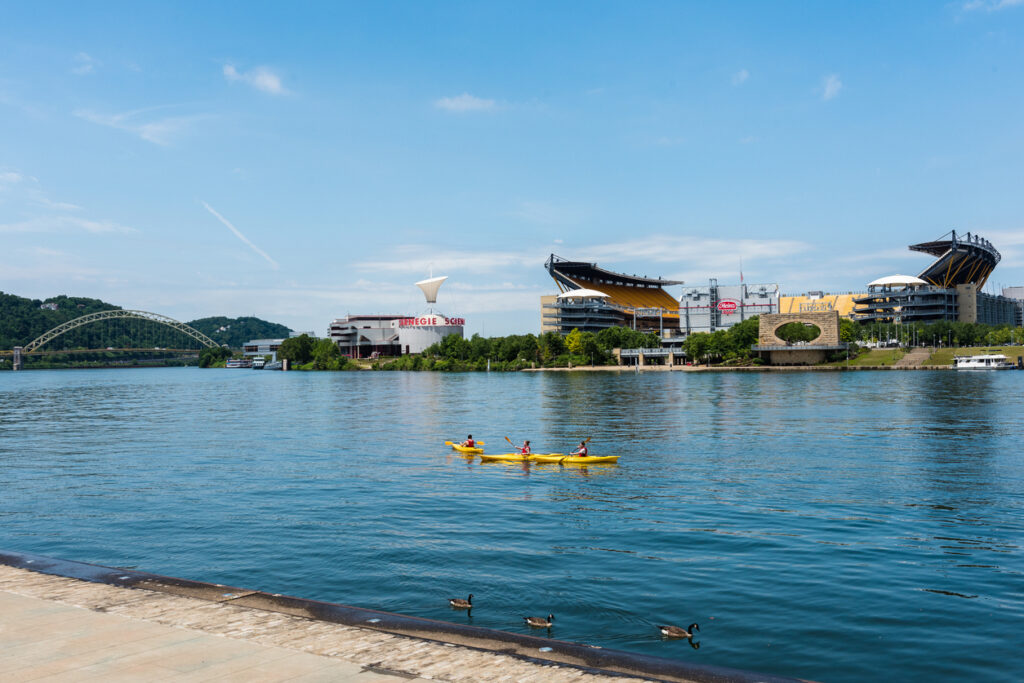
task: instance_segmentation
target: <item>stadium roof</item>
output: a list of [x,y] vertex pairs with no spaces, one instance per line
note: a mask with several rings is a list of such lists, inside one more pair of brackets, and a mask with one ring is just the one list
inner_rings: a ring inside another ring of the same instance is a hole
[[968,232],[965,236],[958,236],[955,230],[937,240],[908,246],[912,250],[930,254],[939,257],[918,276],[932,284],[946,288],[951,288],[961,284],[974,284],[979,290],[983,287],[992,271],[1001,259],[1001,255],[988,240]]
[[551,253],[546,265],[547,269],[556,280],[562,281],[559,275],[571,280],[583,280],[598,283],[639,287],[659,287],[684,284],[679,281],[618,273],[598,267],[596,263],[577,261],[570,261]]

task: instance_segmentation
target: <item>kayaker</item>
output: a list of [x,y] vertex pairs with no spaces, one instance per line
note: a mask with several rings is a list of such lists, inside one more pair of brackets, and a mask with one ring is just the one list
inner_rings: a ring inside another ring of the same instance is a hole
[[580,446],[569,455],[576,456],[585,457],[588,455],[588,451],[586,441],[581,441]]
[[462,442],[461,446],[471,448],[475,447],[475,442],[471,434],[469,434],[464,442]]
[[530,440],[525,440],[523,444],[520,448],[521,455],[527,455],[531,454]]

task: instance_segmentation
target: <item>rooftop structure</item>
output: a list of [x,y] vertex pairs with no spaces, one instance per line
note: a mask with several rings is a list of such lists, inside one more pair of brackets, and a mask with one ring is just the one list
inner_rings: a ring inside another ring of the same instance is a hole
[[936,261],[922,271],[918,277],[933,285],[947,289],[963,284],[972,284],[980,291],[983,287],[992,271],[1001,259],[1001,255],[988,240],[968,232],[965,237],[958,236],[954,229],[938,240],[911,245],[909,249],[929,254],[938,257]]

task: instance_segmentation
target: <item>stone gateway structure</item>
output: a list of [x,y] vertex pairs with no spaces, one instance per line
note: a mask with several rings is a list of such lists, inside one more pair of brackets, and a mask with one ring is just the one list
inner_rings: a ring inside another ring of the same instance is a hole
[[[849,346],[839,340],[839,313],[835,310],[824,312],[813,312],[778,314],[762,314],[759,318],[759,331],[758,344],[751,348],[773,365],[811,365],[824,362],[831,352],[844,350]],[[790,343],[777,336],[778,329],[789,323],[801,323],[818,327],[821,333],[814,339],[804,342]]]

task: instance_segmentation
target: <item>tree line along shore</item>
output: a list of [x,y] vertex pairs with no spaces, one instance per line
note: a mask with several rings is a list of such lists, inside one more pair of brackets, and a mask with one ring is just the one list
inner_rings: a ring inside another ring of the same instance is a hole
[[[468,339],[450,336],[426,349],[422,354],[369,360],[345,358],[329,339],[316,339],[303,335],[285,340],[278,352],[278,358],[289,360],[293,369],[312,370],[449,371],[517,371],[532,368],[562,368],[617,365],[613,349],[658,348],[662,342],[655,332],[644,333],[624,327],[612,327],[597,333],[574,331],[565,336],[553,332],[487,338],[475,335]],[[940,322],[900,325],[862,324],[844,319],[840,326],[840,340],[849,344],[849,351],[837,351],[827,359],[826,364],[892,365],[900,359],[908,346],[932,347],[931,364],[949,365],[957,348],[971,350],[986,347],[1005,347],[1024,342],[1024,330],[1007,326],[992,326],[978,323]],[[758,342],[759,319],[755,316],[728,329],[709,333],[693,333],[681,342],[681,349],[690,363],[715,366],[756,366],[764,363],[750,347]],[[792,323],[779,330],[778,335],[792,343],[812,340],[818,332],[800,323]]]

